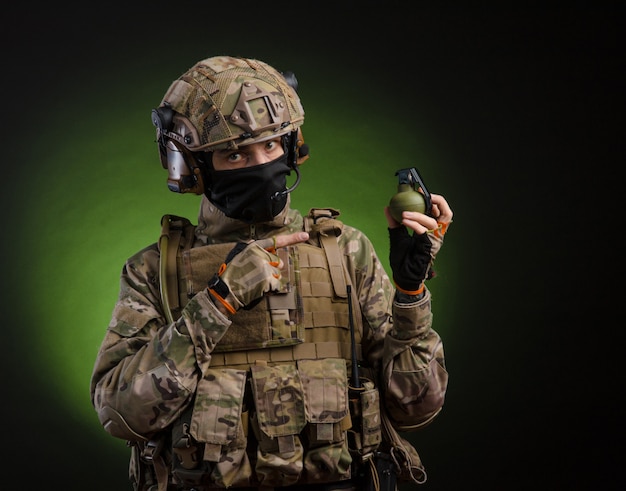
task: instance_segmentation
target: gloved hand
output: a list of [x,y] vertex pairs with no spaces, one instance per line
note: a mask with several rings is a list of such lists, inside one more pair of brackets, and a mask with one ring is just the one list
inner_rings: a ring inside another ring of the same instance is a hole
[[240,309],[253,307],[265,293],[282,289],[290,279],[281,277],[281,260],[276,253],[277,248],[306,241],[309,235],[304,232],[297,232],[290,235],[286,235],[245,243],[238,243],[230,252],[218,271],[208,283],[208,289],[211,295],[232,315]]
[[208,287],[211,294],[232,314],[242,308],[250,306],[266,292],[279,290],[281,286],[280,258],[276,254],[272,239],[266,239],[249,243],[238,243],[229,253],[225,261],[218,272],[209,282]]
[[[390,262],[394,282],[399,292],[411,296],[421,295],[424,290],[424,280],[434,277],[434,272],[432,268],[433,262],[442,245],[444,236],[453,218],[453,212],[446,200],[442,195],[431,193],[432,207],[430,215],[407,211],[402,212],[402,225],[392,217],[389,207],[384,208],[389,227],[390,245]],[[413,231],[413,235],[409,235],[407,228]]]
[[392,270],[394,283],[399,291],[408,295],[419,295],[424,291],[423,284],[424,280],[432,278],[434,274],[432,267],[433,261],[443,242],[443,234],[439,233],[439,229],[434,231],[428,231],[422,234],[414,232],[411,236],[405,226],[389,228],[390,246],[390,265]]

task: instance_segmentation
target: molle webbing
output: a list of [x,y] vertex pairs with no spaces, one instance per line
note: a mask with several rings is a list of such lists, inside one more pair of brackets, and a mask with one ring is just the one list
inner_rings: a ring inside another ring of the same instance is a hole
[[[322,355],[325,350],[315,348],[316,354],[311,353],[311,346],[325,346],[325,342],[350,347],[350,326],[347,287],[351,279],[338,242],[344,224],[335,219],[339,212],[331,209],[312,209],[304,221],[304,229],[310,233],[309,243],[288,247],[289,252],[278,250],[284,262],[290,262],[289,274],[292,291],[288,294],[270,295],[251,309],[241,309],[232,319],[233,323],[213,352],[215,363],[225,366],[219,359],[238,360],[236,364],[247,364],[254,361],[313,359],[337,356],[350,360],[350,349],[332,348],[332,354]],[[167,292],[163,307],[167,309],[167,299],[174,321],[180,317],[181,310],[192,297],[206,288],[206,282],[217,270],[235,243],[226,243],[192,247],[194,239],[193,227],[187,219],[165,214],[162,220],[161,255],[166,267],[160,266],[166,281],[161,280],[162,295]],[[355,291],[352,287],[352,304],[355,310],[355,342],[360,344],[362,337],[361,311]],[[257,354],[243,354],[250,349]],[[308,348],[301,347],[302,343],[310,343]],[[276,348],[276,354],[268,354]],[[286,347],[292,346],[295,353]],[[257,328],[248,329],[252,324]]]
[[[213,352],[211,356],[210,367],[216,367],[227,366],[232,368],[243,369],[255,364],[262,363],[273,364],[308,359],[342,358],[348,360],[351,358],[351,345],[347,343],[343,343],[328,341],[326,342],[307,342],[291,346],[268,349],[264,349],[228,352]],[[357,344],[357,356],[360,361],[361,358],[361,346]]]
[[338,246],[337,237],[341,234],[343,224],[334,217],[340,215],[338,211],[331,209],[311,209],[309,214],[305,220],[305,230],[311,234],[317,234],[321,245],[325,252],[331,277],[335,295],[341,298],[347,298],[346,281],[344,274],[343,259]]
[[[338,210],[331,208],[312,208],[304,219],[304,230],[308,232],[311,237],[309,241],[313,243],[317,242],[324,252],[324,258],[320,264],[310,264],[311,266],[326,267],[330,275],[330,281],[319,282],[315,284],[317,297],[331,297],[335,299],[348,299],[347,285],[351,284],[350,280],[352,276],[348,268],[348,263],[345,259],[339,246],[339,238],[343,230],[343,223],[336,218],[340,214]],[[354,308],[355,338],[358,344],[361,340],[363,331],[362,316],[359,300],[357,295],[356,288],[351,288],[351,296],[349,300]],[[337,319],[337,325],[350,329],[348,316],[346,312],[345,318]],[[305,326],[309,326],[307,320],[308,310],[305,308]],[[326,309],[325,313],[329,313],[333,309]],[[306,285],[303,285],[303,293],[306,289]],[[317,322],[313,320],[313,328]],[[319,314],[324,315],[324,310]],[[331,293],[331,284],[333,289]]]
[[[298,249],[300,272],[300,291],[303,301],[304,310],[303,317],[307,341],[322,341],[333,340],[350,343],[347,296],[339,297],[335,295],[336,288],[333,287],[333,283],[336,278],[332,278],[327,255],[328,250],[307,244],[299,244]],[[357,305],[357,326],[361,327],[360,318],[361,312]],[[357,328],[355,333],[357,342],[361,341],[361,331]],[[342,273],[340,281],[344,284],[342,288],[346,289],[345,275]],[[336,243],[337,239],[333,236],[332,240]],[[355,299],[352,299],[354,305]]]

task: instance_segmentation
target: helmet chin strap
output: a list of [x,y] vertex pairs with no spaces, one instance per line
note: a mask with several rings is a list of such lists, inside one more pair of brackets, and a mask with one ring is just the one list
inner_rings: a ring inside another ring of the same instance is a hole
[[280,192],[277,192],[272,195],[271,199],[274,200],[278,199],[285,195],[289,194],[291,192],[296,189],[300,182],[300,178],[301,178],[299,169],[298,169],[297,165],[293,168],[296,174],[296,180],[294,184],[285,190]]

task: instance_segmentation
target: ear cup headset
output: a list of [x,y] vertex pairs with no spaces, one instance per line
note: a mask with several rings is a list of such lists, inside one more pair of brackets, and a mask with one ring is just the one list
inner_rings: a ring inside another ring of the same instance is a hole
[[[299,128],[289,133],[288,137],[283,137],[283,144],[288,155],[288,160],[289,166],[296,172],[296,179],[293,185],[284,191],[275,194],[271,199],[276,199],[282,195],[288,194],[297,188],[300,182],[301,177],[299,167],[309,156],[309,147],[304,142],[301,129]],[[295,73],[288,71],[283,73],[284,78],[292,89],[297,92],[298,84]]]
[[[205,189],[205,178],[206,152],[192,152],[178,140],[182,137],[174,128],[174,111],[170,106],[165,105],[152,110],[152,121],[157,130],[158,136],[157,140],[160,159],[163,168],[168,170],[168,178],[167,185],[172,192],[185,193],[203,194]],[[175,128],[179,131],[184,131],[184,128]],[[185,136],[182,136],[184,142]]]
[[[300,173],[298,166],[309,158],[309,147],[304,142],[300,125],[304,118],[302,110],[298,126],[285,118],[287,111],[281,110],[287,105],[281,100],[276,100],[275,93],[286,83],[299,104],[296,93],[298,82],[293,72],[276,73],[270,80],[274,83],[268,86],[274,90],[263,89],[267,84],[237,81],[241,87],[237,102],[228,118],[228,123],[235,124],[245,131],[230,140],[227,148],[238,149],[235,140],[244,142],[240,146],[254,142],[274,137],[270,134],[255,140],[254,130],[279,132],[290,126],[296,128],[281,134],[282,143],[289,167],[295,171],[296,179],[293,185],[283,191],[274,193],[271,199],[277,199],[293,191],[300,183]],[[160,107],[152,110],[152,123],[156,127],[160,161],[164,169],[168,170],[168,187],[172,192],[185,193],[204,194],[210,184],[206,169],[211,163],[213,144],[203,142],[190,118],[182,117],[165,98]],[[270,121],[263,126],[254,120],[256,114],[261,113],[258,107],[266,108]],[[180,90],[169,89],[168,94],[173,93],[172,99],[180,98]],[[251,60],[244,60],[255,68],[267,65]],[[207,61],[227,59],[231,64],[235,58],[219,57]],[[216,111],[214,105],[208,107],[207,113]],[[212,122],[218,120],[214,115],[213,119],[206,119]],[[189,96],[185,93],[185,103]]]

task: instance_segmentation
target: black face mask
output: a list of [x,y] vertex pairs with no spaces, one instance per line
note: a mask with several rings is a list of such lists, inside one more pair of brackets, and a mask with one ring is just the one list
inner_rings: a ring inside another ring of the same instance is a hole
[[270,162],[246,168],[218,171],[208,168],[209,184],[205,194],[210,201],[229,217],[249,223],[256,223],[270,221],[283,210],[286,204],[288,193],[281,193],[287,189],[286,178],[290,173],[291,169],[287,163],[287,153]]

